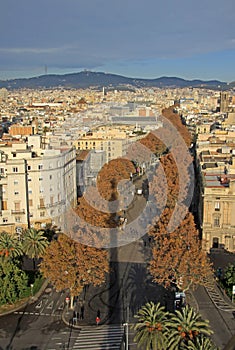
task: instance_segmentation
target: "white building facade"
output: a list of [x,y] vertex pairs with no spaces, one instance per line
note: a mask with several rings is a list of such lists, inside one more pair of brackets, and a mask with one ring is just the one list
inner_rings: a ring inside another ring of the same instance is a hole
[[1,156],[0,161],[0,229],[13,232],[18,228],[27,228],[31,227],[40,228],[44,226],[47,222],[60,226],[60,216],[67,206],[76,206],[77,199],[76,184],[76,153],[73,148],[67,149],[47,150],[30,148],[25,144],[20,144],[14,144],[10,147],[0,147]]

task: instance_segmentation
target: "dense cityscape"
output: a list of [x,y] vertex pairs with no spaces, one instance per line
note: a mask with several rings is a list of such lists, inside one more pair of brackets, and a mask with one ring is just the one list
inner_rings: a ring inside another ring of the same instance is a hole
[[108,87],[79,89],[59,87],[55,88],[4,88],[0,89],[0,272],[0,349],[24,350],[97,349],[161,349],[214,349],[235,350],[235,306],[234,302],[235,286],[235,218],[233,214],[235,209],[235,93],[233,88],[225,90],[200,87],[133,87],[123,85],[121,89]]

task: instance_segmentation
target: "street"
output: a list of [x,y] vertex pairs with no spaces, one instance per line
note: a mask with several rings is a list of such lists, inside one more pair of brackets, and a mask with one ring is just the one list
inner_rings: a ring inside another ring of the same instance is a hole
[[[96,349],[99,343],[99,349],[120,349],[124,334],[128,329],[129,350],[137,350],[137,345],[134,341],[134,331],[131,326],[135,321],[134,315],[138,312],[139,308],[149,301],[161,302],[169,311],[173,311],[174,298],[173,293],[168,291],[152,282],[152,279],[147,270],[147,265],[151,252],[148,236],[144,235],[142,237],[125,245],[109,249],[109,256],[110,272],[105,283],[98,287],[90,286],[86,288],[76,300],[75,311],[81,316],[81,306],[83,317],[76,317],[74,327],[71,326],[74,319],[74,311],[69,309],[69,305],[66,301],[68,291],[57,292],[49,285],[37,301],[31,304],[27,304],[24,308],[9,315],[0,317],[0,350],[45,350]],[[235,320],[232,313],[232,309],[226,309],[222,296],[219,298],[218,291],[214,291],[213,285],[208,284],[207,289],[199,286],[193,294],[198,306],[198,310],[205,319],[209,319],[211,327],[214,331],[213,338],[214,342],[222,349],[235,332]],[[147,203],[146,198],[142,195],[135,195],[133,203],[126,213],[128,224],[137,218]],[[101,320],[97,328],[96,320],[98,313]],[[223,310],[217,307],[223,306]]]
[[[211,299],[206,291],[206,289],[202,287],[198,287],[194,293],[194,295],[198,303],[199,307],[199,311],[204,319],[208,319],[211,327],[214,333],[212,336],[212,338],[216,345],[222,350],[228,342],[231,337],[235,334],[235,319],[232,312],[232,308],[230,311],[223,311],[216,307],[216,306]],[[235,349],[235,343],[234,346]]]
[[24,308],[9,315],[3,316],[0,317],[0,349],[3,350],[53,350],[65,349],[68,343],[72,344],[75,340],[78,334],[78,330],[72,330],[64,325],[61,319],[62,312],[65,306],[65,298],[67,294],[64,292],[58,293],[51,288],[47,288],[43,294],[35,303],[29,304]]

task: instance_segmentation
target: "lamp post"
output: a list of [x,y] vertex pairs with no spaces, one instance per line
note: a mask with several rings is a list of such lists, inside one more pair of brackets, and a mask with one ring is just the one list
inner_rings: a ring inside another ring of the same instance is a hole
[[31,297],[33,297],[33,290],[34,284],[30,284],[31,292]]
[[128,341],[129,334],[128,333],[128,323],[127,322],[122,325],[125,327],[125,350],[128,350],[129,346]]
[[[126,316],[125,314],[126,322],[122,324],[125,328],[125,350],[129,350],[129,304],[127,302],[127,292],[125,296],[126,298]],[[124,297],[123,300],[125,300]]]

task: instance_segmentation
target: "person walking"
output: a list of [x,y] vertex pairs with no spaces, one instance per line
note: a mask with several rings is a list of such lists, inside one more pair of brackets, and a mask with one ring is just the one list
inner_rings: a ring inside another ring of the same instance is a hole
[[96,324],[98,326],[101,320],[100,317],[100,310],[98,309],[97,311]]

